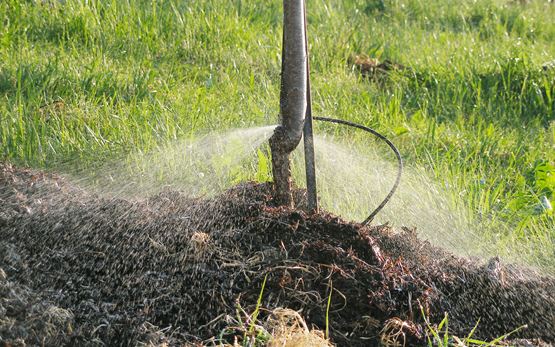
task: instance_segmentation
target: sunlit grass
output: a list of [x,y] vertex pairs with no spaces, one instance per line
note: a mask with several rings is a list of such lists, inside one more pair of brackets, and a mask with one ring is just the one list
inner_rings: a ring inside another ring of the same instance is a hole
[[434,346],[443,347],[455,346],[459,347],[476,346],[492,347],[499,346],[506,346],[505,339],[519,330],[527,328],[527,326],[522,326],[489,342],[473,339],[472,336],[478,326],[479,321],[471,331],[468,336],[464,338],[451,334],[448,328],[448,317],[447,313],[439,325],[431,326],[423,310],[421,311],[428,329],[427,333],[428,343],[430,347]]
[[[555,252],[554,213],[545,202],[553,202],[555,186],[555,5],[539,0],[524,4],[506,0],[446,1],[315,0],[307,2],[314,115],[354,121],[382,132],[398,146],[409,170],[397,199],[413,190],[437,197],[436,216],[456,216],[458,227],[443,223],[444,232],[427,232],[429,215],[419,221],[386,211],[380,218],[418,226],[422,236],[441,242],[442,235],[461,234],[449,249],[465,248],[462,253],[493,253],[553,270]],[[155,158],[162,148],[171,148],[194,135],[277,123],[281,57],[281,1],[202,0],[188,1],[36,1],[3,1],[0,8],[0,156],[15,163],[48,169],[93,168],[139,155]],[[387,149],[364,134],[331,124],[316,124],[316,133],[331,138],[364,156],[365,151],[383,161],[395,162]],[[347,65],[347,56],[363,52],[375,58],[394,60],[408,67],[381,81],[365,81]],[[263,148],[248,165],[256,172],[233,171],[226,183],[245,178],[269,179],[267,151]],[[369,202],[346,198],[343,206],[326,205],[337,212],[356,219],[370,209]],[[323,185],[320,192],[324,201],[341,200],[338,191]],[[473,242],[462,245],[467,231]],[[382,181],[385,190],[389,184],[386,176]]]

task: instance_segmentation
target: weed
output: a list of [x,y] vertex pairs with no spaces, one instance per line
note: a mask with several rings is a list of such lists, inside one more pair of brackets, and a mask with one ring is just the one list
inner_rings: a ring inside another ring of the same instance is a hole
[[[466,338],[460,338],[454,335],[449,335],[448,322],[448,315],[446,313],[444,318],[436,328],[432,327],[428,321],[423,309],[421,307],[421,311],[431,336],[428,336],[428,343],[430,347],[435,346],[441,347],[458,346],[483,346],[487,347],[494,346],[502,346],[497,343],[502,341],[512,334],[528,326],[524,326],[520,327],[502,336],[497,338],[490,342],[486,342],[474,339],[471,338],[479,324],[479,320]],[[440,336],[443,330],[443,337]],[[504,346],[507,344],[501,344]]]
[[[240,306],[239,297],[236,302],[237,307],[236,312],[237,319],[236,323],[236,327],[225,328],[220,335],[220,344],[224,344],[225,342],[223,338],[224,334],[229,333],[233,333],[233,330],[240,330],[238,331],[244,335],[239,345],[252,347],[265,345],[271,338],[271,334],[260,324],[258,324],[257,319],[259,312],[263,293],[267,277],[266,275],[260,292],[255,311],[251,314],[246,313],[244,309]],[[236,336],[234,345],[238,345],[237,338]]]
[[328,298],[326,309],[326,327],[325,336],[327,340],[329,337],[329,311],[331,304],[331,298],[333,290],[333,284],[330,278],[330,292]]

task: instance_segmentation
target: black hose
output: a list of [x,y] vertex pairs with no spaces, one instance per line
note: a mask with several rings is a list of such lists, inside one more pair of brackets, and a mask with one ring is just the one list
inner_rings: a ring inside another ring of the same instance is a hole
[[394,152],[397,158],[398,162],[398,172],[396,180],[392,188],[389,193],[386,197],[374,211],[360,224],[364,226],[365,225],[373,220],[375,216],[389,201],[400,183],[403,168],[403,164],[402,159],[399,152],[392,142],[390,141],[384,136],[376,131],[366,127],[351,122],[340,120],[328,118],[320,117],[313,117],[314,120],[318,120],[323,121],[341,124],[354,127],[359,129],[364,130],[378,137],[387,143]]

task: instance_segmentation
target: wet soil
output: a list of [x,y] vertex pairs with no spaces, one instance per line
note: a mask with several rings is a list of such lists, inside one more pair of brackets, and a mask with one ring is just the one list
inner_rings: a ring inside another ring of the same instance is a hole
[[[433,326],[441,322],[448,312],[449,331],[461,337],[467,336],[479,320],[473,338],[489,341],[522,326],[528,325],[512,335],[513,343],[525,346],[542,346],[555,342],[555,286],[553,278],[542,277],[520,266],[502,264],[497,257],[486,263],[456,257],[419,239],[413,230],[405,229],[398,232],[387,226],[362,227],[325,212],[310,216],[301,211],[273,207],[270,184],[241,183],[215,198],[193,198],[174,191],[167,191],[140,201],[97,196],[80,189],[56,175],[0,163],[0,346],[128,346],[151,345],[182,346],[217,345],[221,339],[232,343],[236,330],[228,329],[239,305],[247,312],[253,312],[262,291],[261,306],[268,310],[283,306],[299,311],[311,327],[325,329],[329,297],[329,326],[331,341],[338,346],[404,345],[427,346],[427,330],[422,310]],[[295,192],[297,206],[303,207],[303,190]]]

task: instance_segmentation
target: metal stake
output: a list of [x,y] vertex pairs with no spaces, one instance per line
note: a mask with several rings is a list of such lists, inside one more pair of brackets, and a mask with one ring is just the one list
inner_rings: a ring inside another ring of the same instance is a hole
[[307,82],[307,101],[305,121],[303,132],[305,156],[306,178],[307,184],[308,202],[309,210],[314,213],[318,213],[317,189],[315,167],[314,143],[313,130],[313,122],[311,101],[310,77],[308,47],[307,31],[306,16],[306,2],[303,0],[304,22],[305,39]]

